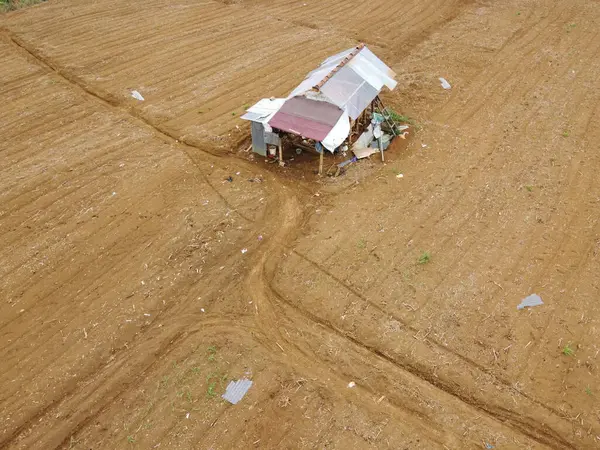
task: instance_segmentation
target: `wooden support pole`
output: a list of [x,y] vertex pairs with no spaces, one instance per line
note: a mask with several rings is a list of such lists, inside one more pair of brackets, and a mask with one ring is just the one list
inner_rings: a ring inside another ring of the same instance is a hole
[[321,142],[316,142],[315,144],[315,148],[317,152],[319,152],[320,157],[319,162],[319,176],[322,176],[323,171],[324,157],[324,150],[325,150]]
[[323,171],[324,157],[324,148],[321,148],[319,164],[319,176],[321,176]]
[[326,153],[322,150],[324,149],[321,149],[321,152],[319,156],[319,176],[323,175],[323,153]]
[[283,158],[282,144],[281,139],[278,146],[279,152],[279,165],[282,166],[284,165]]

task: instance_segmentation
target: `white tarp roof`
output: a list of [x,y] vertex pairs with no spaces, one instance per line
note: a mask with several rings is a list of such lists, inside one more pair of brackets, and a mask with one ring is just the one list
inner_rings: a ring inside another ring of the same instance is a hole
[[325,138],[321,141],[324,147],[328,150],[333,153],[337,147],[339,147],[345,140],[348,136],[350,132],[350,121],[347,113],[344,112],[336,124]]
[[[293,90],[289,97],[300,96],[314,87],[320,85],[319,90],[333,103],[347,112],[352,119],[356,119],[379,93],[384,85],[393,91],[397,84],[394,78],[396,74],[365,46],[361,45],[337,54],[328,58],[316,69],[309,73],[303,82]],[[351,58],[345,62],[346,58]]]
[[267,98],[261,100],[247,110],[247,113],[240,117],[242,119],[266,124],[271,118],[283,105],[286,99],[271,98]]

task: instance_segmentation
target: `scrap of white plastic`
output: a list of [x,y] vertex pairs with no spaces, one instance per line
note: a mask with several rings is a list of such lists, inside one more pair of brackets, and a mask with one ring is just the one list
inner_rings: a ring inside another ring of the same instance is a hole
[[377,139],[381,138],[382,134],[381,124],[377,123],[374,128],[373,131],[373,135],[375,139]]
[[355,150],[361,149],[369,147],[374,137],[373,124],[369,124],[368,128],[364,131],[354,144],[353,143],[352,149]]
[[518,311],[519,310],[523,309],[527,307],[532,307],[542,305],[544,304],[540,296],[536,294],[532,294],[527,297],[523,299],[519,305],[517,307]]
[[325,138],[321,141],[324,147],[328,150],[333,153],[337,147],[339,147],[345,140],[348,136],[350,132],[350,122],[348,114],[345,112],[343,112],[338,121]]
[[136,90],[134,90],[131,92],[131,96],[136,99],[140,101],[144,101],[145,100],[143,96]]
[[222,398],[235,405],[243,398],[253,383],[250,379],[242,379],[237,381],[231,381],[227,387],[225,392],[222,396]]
[[451,86],[449,82],[444,78],[439,78],[439,82],[440,81],[443,88],[443,89],[447,90],[451,89]]

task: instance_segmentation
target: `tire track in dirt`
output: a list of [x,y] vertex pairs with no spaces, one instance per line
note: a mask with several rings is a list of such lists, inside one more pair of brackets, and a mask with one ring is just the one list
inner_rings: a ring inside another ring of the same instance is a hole
[[[260,302],[261,306],[259,315],[264,315],[265,306],[269,304],[266,315],[268,320],[261,317],[261,327],[264,334],[287,344],[287,348],[302,345],[296,341],[291,341],[278,331],[273,329],[273,324],[277,323],[276,314],[273,310],[273,302],[281,302],[296,311],[311,322],[318,324],[331,332],[356,346],[369,352],[372,356],[390,363],[396,368],[425,382],[495,420],[500,424],[508,424],[515,431],[520,433],[545,445],[568,449],[576,448],[558,433],[533,419],[510,410],[496,406],[491,406],[482,402],[476,397],[467,395],[433,374],[421,371],[409,364],[405,364],[375,347],[368,345],[337,327],[327,320],[312,313],[296,303],[287,299],[270,284],[265,281],[264,266],[271,264],[266,260],[268,255],[264,255],[262,264],[255,266],[249,278],[248,287],[253,290],[252,297]],[[324,361],[311,360],[312,364],[322,365]],[[278,260],[280,256],[269,256]],[[300,352],[305,356],[309,352]],[[441,349],[448,351],[447,347]],[[372,306],[379,308],[376,304]],[[432,344],[438,343],[428,341]]]
[[[2,447],[13,441],[29,427],[32,425],[37,423],[41,417],[45,416],[50,410],[64,400],[69,394],[74,392],[79,387],[77,383],[72,383],[70,390],[67,390],[65,394],[56,398],[37,412],[25,422],[22,423],[7,436],[3,436],[2,441],[0,441],[0,447]],[[82,88],[85,94],[93,97],[99,100],[104,104],[109,103],[94,93]],[[215,189],[208,180],[206,180],[208,185],[210,185],[215,192],[221,199],[225,200],[218,190]],[[63,77],[63,78],[70,86],[77,87],[76,82],[73,86],[73,81]],[[224,201],[231,211],[237,210],[231,206],[227,201]],[[244,217],[244,215],[238,212],[240,216],[246,219],[250,224],[254,221]],[[163,139],[170,143],[172,139],[167,136],[163,136]],[[193,157],[188,154],[189,159],[196,165],[197,165]],[[53,71],[60,75],[60,70],[50,67]],[[36,61],[36,63],[44,67],[43,62]],[[87,374],[87,378],[92,377],[92,372]],[[85,382],[85,380],[78,380],[78,382]],[[72,278],[77,276],[76,272],[72,277]],[[97,280],[102,274],[96,276]],[[160,129],[155,131],[160,134]],[[112,221],[119,220],[113,218]],[[167,351],[169,349],[165,349],[163,353]],[[204,150],[200,149],[204,154]],[[34,55],[30,54],[35,59]]]
[[[526,32],[516,33],[513,39],[506,42],[498,54],[494,67],[502,66],[503,70],[495,73],[485,70],[478,78],[483,78],[478,88],[472,90],[478,93],[485,92],[485,95],[479,95],[473,106],[469,101],[454,108],[447,108],[439,120],[445,123],[451,123],[460,120],[456,127],[464,127],[470,123],[477,114],[488,102],[490,98],[494,97],[497,91],[503,87],[506,81],[514,76],[514,72],[520,67],[526,67],[526,62],[534,52],[539,50],[541,42],[547,41],[549,36],[553,36],[551,26],[557,23],[566,23],[564,16],[570,15],[571,11],[567,7],[552,10],[555,17],[545,16]],[[470,81],[473,84],[477,83],[478,79]],[[520,56],[515,60],[515,52]],[[456,116],[456,121],[451,119]],[[526,38],[526,42],[521,42]],[[518,50],[513,49],[513,45]]]
[[[423,341],[443,352],[451,354],[468,365],[492,377],[496,385],[502,385],[507,391],[518,394],[518,396],[526,399],[532,403],[559,417],[563,417],[557,409],[540,401],[525,393],[520,391],[515,391],[513,387],[509,381],[497,376],[494,371],[482,365],[447,346],[435,339],[425,336]],[[423,331],[404,320],[401,316],[397,316],[392,312],[384,309],[376,303],[370,300],[364,295],[360,293],[324,268],[304,255],[293,250],[293,253],[303,259],[320,272],[331,278],[347,290],[381,313],[383,316],[390,317],[401,323],[414,334]],[[397,362],[400,368],[407,370],[426,381],[431,382],[430,380],[439,380],[439,378],[432,373],[425,372],[409,364],[403,364]],[[348,338],[354,341],[358,340],[324,319],[317,317],[317,321],[328,328],[334,327],[337,334],[341,333]],[[278,298],[298,310],[306,311],[304,308],[284,299],[283,294],[278,294]],[[362,345],[364,348],[370,351],[377,350],[375,352],[384,353],[376,348]],[[455,395],[457,391],[453,389],[449,393]],[[314,314],[306,312],[311,315],[311,321]],[[393,358],[390,355],[385,358]],[[434,385],[439,388],[437,384]]]
[[[451,383],[447,383],[433,374],[419,370],[409,364],[403,363],[375,347],[366,344],[338,328],[327,320],[312,313],[301,306],[287,299],[272,286],[271,281],[274,274],[266,275],[266,267],[275,267],[281,259],[281,254],[286,247],[281,242],[293,239],[294,230],[303,218],[296,198],[279,194],[282,198],[284,213],[278,220],[281,225],[280,232],[272,239],[269,248],[264,249],[263,253],[250,271],[245,283],[251,296],[259,305],[257,315],[262,332],[267,338],[271,350],[276,351],[280,341],[289,348],[296,347],[302,348],[302,344],[285,337],[277,328],[278,318],[274,308],[275,303],[283,303],[299,313],[310,322],[318,324],[338,336],[367,351],[375,357],[386,361],[398,369],[410,374],[483,413],[501,423],[507,422],[512,429],[545,445],[556,446],[560,448],[576,448],[558,433],[533,419],[510,410],[496,406],[490,406],[474,396],[469,396],[454,387]],[[340,283],[350,291],[385,314],[389,314],[324,269],[297,252],[291,251],[306,260],[320,270]],[[489,371],[460,354],[454,352],[433,340],[427,339],[429,343],[444,351],[449,351],[469,364],[494,377]],[[535,400],[519,393],[524,398],[550,412],[554,412]],[[323,365],[323,360],[316,361],[309,357],[312,365]],[[498,384],[504,385],[514,393],[513,389],[501,380],[497,380]],[[289,354],[286,360],[289,364],[295,357]],[[299,351],[305,358],[311,353],[307,351]],[[413,331],[419,330],[409,327]],[[402,322],[402,318],[396,319]]]
[[[127,108],[111,95],[107,93],[100,93],[90,87],[77,76],[64,69],[58,67],[38,52],[27,47],[25,43],[15,36],[8,30],[0,28],[0,32],[3,32],[14,46],[22,50],[41,66],[52,71],[62,78],[65,82],[83,92],[102,104],[126,113],[130,116],[141,121],[148,127],[152,128],[156,134],[161,136],[164,141],[171,144],[179,144],[192,163],[199,169],[198,163],[196,159],[193,155],[192,150],[198,150],[217,159],[223,156],[216,152],[212,152],[205,148],[198,147],[184,137],[180,137],[176,135],[166,127],[154,123],[142,113],[133,108]],[[250,223],[254,221],[245,215],[234,207],[229,202],[212,183],[202,170],[198,170],[205,181],[228,207]]]

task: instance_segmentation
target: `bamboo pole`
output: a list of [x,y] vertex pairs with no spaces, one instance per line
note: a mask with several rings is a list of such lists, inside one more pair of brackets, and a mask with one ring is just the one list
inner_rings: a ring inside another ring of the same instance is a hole
[[322,176],[324,160],[324,150],[325,149],[321,148],[319,164],[319,176]]
[[282,166],[284,165],[283,159],[282,142],[280,141],[278,146],[279,152],[279,165]]

